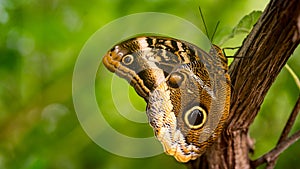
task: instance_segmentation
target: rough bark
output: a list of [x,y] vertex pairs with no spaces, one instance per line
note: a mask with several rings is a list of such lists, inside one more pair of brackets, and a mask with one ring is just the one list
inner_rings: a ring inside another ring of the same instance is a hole
[[190,163],[189,168],[197,169],[204,168],[235,168],[240,169],[255,168],[251,163],[249,156],[252,150],[252,142],[248,134],[249,128],[259,111],[262,103],[269,89],[282,68],[283,68],[289,58],[300,42],[300,0],[271,0],[260,18],[253,28],[251,32],[244,41],[242,46],[236,54],[236,58],[231,65],[229,70],[231,78],[232,87],[231,106],[230,115],[226,129],[223,134],[210,150],[197,160]]

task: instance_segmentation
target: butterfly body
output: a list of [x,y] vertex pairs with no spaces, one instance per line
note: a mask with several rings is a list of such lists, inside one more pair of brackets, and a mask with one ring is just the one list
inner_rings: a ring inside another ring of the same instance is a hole
[[220,134],[224,124],[228,116],[230,96],[230,79],[228,73],[227,60],[217,46],[213,46],[209,53],[202,50],[196,46],[187,42],[171,38],[159,37],[137,37],[123,42],[114,47],[104,56],[103,61],[104,65],[111,71],[124,78],[132,85],[140,96],[144,98],[147,103],[147,114],[150,124],[154,130],[156,136],[163,146],[167,154],[172,155],[180,162],[185,162],[198,158],[214,141]]

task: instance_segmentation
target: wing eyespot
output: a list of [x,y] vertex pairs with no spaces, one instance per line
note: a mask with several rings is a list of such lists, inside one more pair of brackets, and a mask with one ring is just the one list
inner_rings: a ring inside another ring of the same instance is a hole
[[195,106],[185,112],[184,117],[184,121],[187,126],[192,129],[198,129],[202,127],[205,123],[207,120],[207,114],[206,110],[199,106]]
[[124,65],[129,65],[134,61],[134,57],[131,55],[125,55],[122,59],[122,63],[126,64]]

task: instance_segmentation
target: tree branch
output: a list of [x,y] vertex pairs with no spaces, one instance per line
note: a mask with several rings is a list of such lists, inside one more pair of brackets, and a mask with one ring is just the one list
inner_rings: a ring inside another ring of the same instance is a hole
[[269,162],[273,161],[285,150],[291,145],[298,140],[299,140],[300,136],[300,130],[299,130],[290,137],[284,141],[283,141],[279,144],[273,149],[261,157],[251,163],[252,167],[254,167],[254,168],[266,162],[268,163]]
[[[252,124],[269,89],[277,76],[286,63],[289,58],[300,42],[300,28],[299,24],[300,12],[300,0],[271,0],[260,18],[248,36],[244,41],[242,46],[236,54],[236,58],[231,65],[229,71],[231,78],[231,82],[233,89],[231,96],[231,106],[228,124],[223,136],[215,143],[213,147],[202,156],[198,168],[250,168],[250,158],[247,156],[252,149],[252,142],[248,135],[249,126]],[[280,143],[280,147],[290,145],[297,135],[283,142],[284,144]]]
[[[247,129],[253,121],[259,110],[265,96],[271,85],[289,58],[300,42],[300,37],[299,28],[297,28],[297,23],[300,11],[300,1],[296,0],[272,0],[249,35],[245,40],[242,47],[238,52],[236,56],[239,57],[248,56],[244,59],[235,59],[230,67],[231,82],[234,89],[231,100],[231,112],[236,112],[231,114],[228,127],[231,131],[243,129]],[[293,38],[297,35],[297,39]]]
[[[282,132],[276,147],[270,152],[269,152],[263,156],[258,159],[251,162],[251,164],[253,167],[257,167],[258,166],[265,162],[267,162],[267,169],[271,169],[274,168],[279,154],[276,154],[275,148],[276,150],[277,148],[279,152],[280,149],[279,146],[285,142],[288,138],[288,136],[292,128],[298,114],[300,110],[300,94],[298,98],[298,99],[288,120]],[[284,150],[289,147],[285,147],[285,148],[281,150]]]
[[298,98],[298,99],[288,120],[284,128],[284,129],[281,134],[279,141],[278,141],[277,145],[279,144],[288,138],[288,134],[289,134],[292,128],[294,123],[295,123],[296,118],[300,110],[300,94]]

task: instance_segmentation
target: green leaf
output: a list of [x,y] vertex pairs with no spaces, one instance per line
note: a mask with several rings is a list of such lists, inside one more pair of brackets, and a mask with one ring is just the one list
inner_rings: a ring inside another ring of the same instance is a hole
[[261,15],[262,13],[262,11],[252,11],[251,13],[243,17],[238,24],[233,30],[232,33],[232,37],[237,34],[242,33],[250,33],[251,30],[253,26],[257,21]]
[[239,22],[234,28],[231,33],[222,39],[222,43],[226,42],[230,39],[234,38],[237,35],[242,34],[244,33],[249,34],[253,26],[257,21],[261,15],[262,13],[262,11],[252,11],[251,13],[243,17]]

